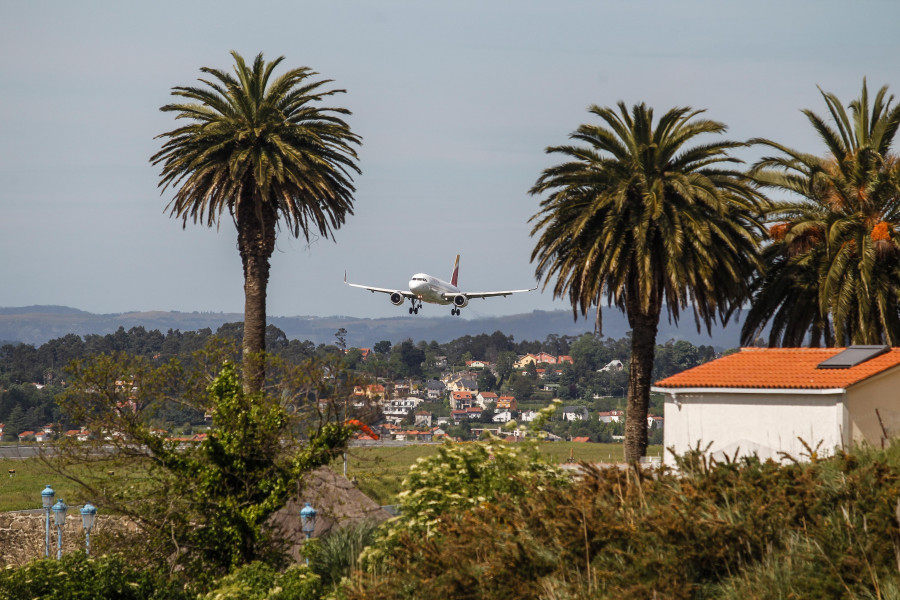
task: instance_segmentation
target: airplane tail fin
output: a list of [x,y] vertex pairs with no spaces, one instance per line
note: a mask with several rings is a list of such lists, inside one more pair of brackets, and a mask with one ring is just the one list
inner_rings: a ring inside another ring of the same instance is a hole
[[459,261],[460,257],[459,253],[456,257],[454,266],[451,278],[451,283],[455,288],[458,284],[458,279]]

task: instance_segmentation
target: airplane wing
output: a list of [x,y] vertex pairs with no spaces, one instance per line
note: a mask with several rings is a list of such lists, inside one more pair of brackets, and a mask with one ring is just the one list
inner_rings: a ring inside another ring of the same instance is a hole
[[412,299],[417,297],[409,291],[399,290],[395,288],[381,288],[351,283],[347,281],[346,272],[345,273],[344,282],[349,286],[368,290],[374,293],[376,292],[389,294],[400,293],[406,298]]
[[[485,298],[501,296],[504,297],[517,293],[521,293],[533,291],[537,289],[537,285],[534,288],[517,290],[498,291],[480,292],[462,292],[460,293],[470,299],[479,298]],[[442,296],[448,300],[452,300],[458,294],[446,293]]]

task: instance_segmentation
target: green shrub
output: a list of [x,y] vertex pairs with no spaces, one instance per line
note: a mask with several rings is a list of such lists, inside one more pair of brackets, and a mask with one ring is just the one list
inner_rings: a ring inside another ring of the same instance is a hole
[[107,556],[99,558],[88,558],[82,551],[65,555],[60,561],[49,559],[39,560],[22,567],[8,567],[0,571],[0,597],[4,600],[31,600],[39,598],[52,598],[60,600],[186,600],[190,597],[177,585],[167,582],[163,574],[152,571],[143,571],[132,568],[117,556]]
[[281,574],[265,563],[255,562],[244,566],[217,581],[212,590],[200,598],[204,600],[319,600],[324,595],[320,577],[313,573],[305,566],[298,565],[290,567]]
[[372,544],[375,539],[379,524],[373,521],[363,521],[336,530],[321,538],[310,540],[303,548],[303,554],[309,557],[309,565],[311,570],[321,577],[323,585],[330,587],[337,585],[345,578],[351,577],[360,567],[359,558],[364,549]]
[[[424,531],[405,515],[392,526],[390,553],[381,553],[366,575],[346,588],[347,598],[363,600],[426,599],[615,598],[717,599],[758,598],[896,598],[900,585],[900,443],[883,452],[863,448],[822,461],[811,452],[809,463],[782,464],[750,458],[718,464],[704,460],[698,452],[682,458],[679,472],[586,467],[569,487],[551,487],[533,482],[520,489],[501,490],[493,501],[455,497],[478,492],[477,487],[446,486],[446,501],[427,493],[424,502],[453,509],[431,514]],[[448,478],[460,465],[447,464]]]

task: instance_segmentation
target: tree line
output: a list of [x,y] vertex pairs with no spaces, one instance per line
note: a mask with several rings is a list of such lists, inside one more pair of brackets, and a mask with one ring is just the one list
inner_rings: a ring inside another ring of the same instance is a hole
[[[524,401],[532,399],[544,381],[560,384],[553,395],[571,401],[603,396],[603,401],[585,403],[600,411],[619,407],[626,396],[629,337],[614,339],[588,334],[576,336],[550,334],[543,340],[518,341],[499,331],[489,334],[467,335],[445,343],[405,340],[397,344],[385,340],[375,343],[365,361],[359,348],[343,349],[339,331],[333,344],[315,344],[307,340],[290,339],[277,327],[268,325],[267,342],[272,354],[293,365],[312,358],[324,359],[340,357],[345,368],[373,381],[379,378],[391,380],[396,378],[435,379],[448,369],[464,370],[466,360],[477,359],[493,363],[493,369],[486,369],[475,378],[480,390],[509,393]],[[55,398],[66,388],[67,368],[72,362],[95,356],[119,353],[146,358],[158,366],[174,358],[188,363],[192,354],[203,349],[215,338],[241,343],[242,323],[225,323],[214,332],[209,328],[185,332],[170,329],[165,333],[140,327],[122,328],[111,334],[66,335],[37,346],[27,344],[5,344],[0,347],[0,422],[5,424],[4,437],[14,440],[19,433],[53,423],[69,428],[80,425],[59,409]],[[715,358],[717,352],[710,346],[696,346],[684,340],[670,341],[657,347],[654,376],[659,379]],[[562,374],[553,373],[545,380],[539,379],[534,366],[518,373],[512,366],[519,355],[540,352],[572,356],[574,363],[560,365]],[[156,413],[157,425],[166,429],[176,426],[186,429],[203,423],[203,413],[172,402]],[[620,360],[626,368],[621,370],[600,371],[613,360]],[[546,403],[550,396],[538,394],[533,400]]]

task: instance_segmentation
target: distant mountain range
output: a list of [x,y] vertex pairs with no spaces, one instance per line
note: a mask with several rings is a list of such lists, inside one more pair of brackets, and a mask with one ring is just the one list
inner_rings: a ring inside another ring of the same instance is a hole
[[[269,318],[269,322],[284,331],[290,339],[310,340],[316,344],[335,342],[335,331],[342,327],[347,330],[347,344],[356,347],[370,347],[380,340],[388,340],[395,344],[406,339],[445,342],[467,335],[489,334],[499,331],[506,335],[512,335],[516,341],[543,340],[550,334],[565,335],[579,335],[593,330],[593,320],[573,320],[570,310],[532,312],[507,316],[478,318],[403,316],[373,319],[344,316],[317,317],[303,316]],[[0,342],[20,342],[38,346],[49,340],[72,333],[80,335],[112,333],[120,327],[127,329],[140,326],[150,330],[157,329],[164,333],[171,329],[190,331],[208,328],[214,331],[224,323],[242,321],[241,313],[181,312],[150,311],[115,314],[95,314],[64,306],[30,306],[24,307],[0,308]],[[696,345],[709,345],[723,349],[738,347],[740,323],[713,329],[712,336],[698,333],[692,320],[686,318],[676,328],[662,319],[657,339],[660,344],[670,339],[685,339]],[[603,310],[603,336],[617,339],[625,336],[629,329],[625,316],[616,310]]]

